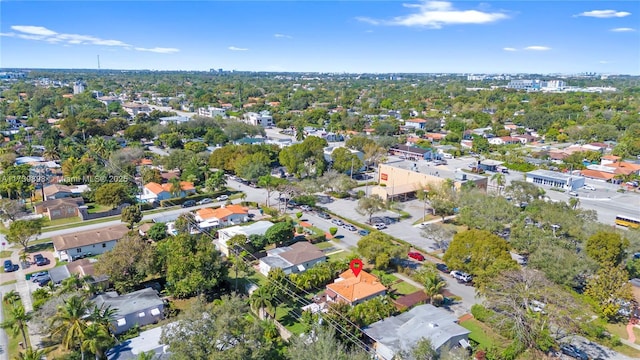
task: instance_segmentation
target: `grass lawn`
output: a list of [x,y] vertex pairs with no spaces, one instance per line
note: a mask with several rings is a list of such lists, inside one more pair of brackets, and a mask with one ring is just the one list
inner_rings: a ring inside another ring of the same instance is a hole
[[[615,335],[622,339],[628,339],[628,336],[626,328],[626,324],[607,324],[606,327],[607,329],[610,333]],[[640,344],[640,329],[634,327],[633,330],[636,337],[635,345],[636,344]]]
[[343,250],[343,251],[336,252],[328,256],[328,260],[331,261],[335,261],[346,260],[351,254],[352,253]]
[[7,281],[2,283],[0,283],[0,286],[4,285],[8,285],[17,283],[17,280],[14,279],[14,280]]
[[486,349],[490,348],[494,346],[499,348],[503,348],[507,346],[507,340],[503,338],[497,334],[491,329],[487,326],[481,322],[477,320],[472,318],[459,323],[461,326],[471,331],[468,338],[478,343],[481,347]]
[[419,290],[418,288],[404,281],[401,281],[401,282],[394,284],[391,288],[396,291],[397,294],[402,295],[407,295],[415,292]]
[[305,326],[298,322],[298,316],[294,311],[296,310],[289,306],[279,306],[276,310],[276,320],[279,322],[295,335],[299,335],[303,333],[305,329]]
[[7,258],[11,256],[12,252],[13,251],[4,250],[2,251],[0,251],[0,258]]
[[334,246],[334,244],[329,241],[324,241],[326,242],[321,242],[314,245],[317,247],[321,250],[323,250]]
[[101,205],[93,203],[91,203],[90,203],[84,205],[87,205],[87,212],[90,213],[97,213],[111,210],[113,208],[110,206]]
[[66,224],[80,223],[82,220],[78,217],[70,217],[68,218],[64,218],[52,220],[48,220],[47,218],[42,218],[44,219],[43,224],[43,228],[55,226],[68,225]]
[[421,223],[437,219],[440,217],[430,214],[428,214],[424,217],[419,219],[412,224],[414,225],[421,224]]

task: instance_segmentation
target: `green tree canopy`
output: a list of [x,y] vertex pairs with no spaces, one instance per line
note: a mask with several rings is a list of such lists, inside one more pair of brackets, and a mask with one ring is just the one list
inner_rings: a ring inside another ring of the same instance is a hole
[[120,293],[128,293],[137,287],[146,277],[152,273],[153,265],[155,257],[155,248],[146,241],[135,235],[127,235],[116,243],[112,250],[103,254],[95,266],[97,274],[107,275],[116,290]]
[[386,269],[390,264],[391,259],[404,257],[408,251],[408,247],[403,245],[397,244],[392,237],[382,232],[374,231],[369,234],[361,238],[358,242],[358,252],[369,262],[374,264],[377,269]]
[[599,231],[587,239],[586,246],[587,255],[602,265],[610,265],[617,266],[622,262],[626,254],[626,251],[629,245],[629,240],[623,237],[619,233],[608,231]]
[[279,245],[285,243],[293,238],[294,231],[294,227],[292,223],[287,221],[283,221],[275,224],[268,229],[265,233],[265,239],[268,244],[275,244]]

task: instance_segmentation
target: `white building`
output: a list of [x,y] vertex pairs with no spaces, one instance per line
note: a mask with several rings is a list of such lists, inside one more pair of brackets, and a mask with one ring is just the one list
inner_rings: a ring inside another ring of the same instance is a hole
[[261,113],[250,112],[243,115],[243,121],[248,124],[256,126],[269,127],[274,126],[273,118],[270,112],[265,110],[260,112]]
[[546,90],[563,90],[565,87],[565,82],[561,80],[550,80],[545,83],[543,87]]
[[199,108],[197,112],[199,116],[213,118],[219,116],[225,118],[226,118],[226,113],[224,109],[210,106],[209,106],[205,108]]
[[62,261],[70,261],[87,256],[98,255],[110,250],[115,246],[116,242],[125,236],[130,231],[125,224],[118,225],[80,232],[63,235],[54,236],[52,240],[54,247],[54,256]]
[[219,251],[220,251],[227,256],[229,256],[229,249],[227,244],[228,240],[237,235],[243,235],[247,237],[256,234],[260,235],[264,235],[269,228],[275,224],[269,221],[259,221],[247,226],[234,226],[227,228],[222,229],[217,231],[218,238],[215,242],[215,244]]
[[75,95],[84,92],[85,88],[84,82],[78,81],[74,83],[73,88],[73,94]]
[[272,249],[267,251],[267,256],[260,259],[259,265],[260,271],[263,275],[267,276],[272,269],[279,268],[283,270],[285,274],[298,273],[303,272],[318,263],[327,261],[324,253],[315,246],[305,241],[301,241],[290,246]]

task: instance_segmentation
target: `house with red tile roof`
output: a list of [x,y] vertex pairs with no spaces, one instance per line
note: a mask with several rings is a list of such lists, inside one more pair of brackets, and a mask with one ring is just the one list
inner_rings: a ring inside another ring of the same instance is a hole
[[196,191],[193,183],[191,182],[181,181],[180,184],[181,189],[180,193],[176,196],[172,194],[172,184],[168,183],[160,184],[153,182],[145,184],[143,189],[143,193],[140,197],[140,199],[151,203],[155,201],[159,201],[169,199],[173,197],[178,197],[180,198],[188,196],[190,194],[195,194]]
[[219,208],[205,208],[197,210],[195,214],[195,219],[199,224],[200,228],[218,227],[239,224],[248,221],[248,209],[249,208],[234,204],[231,205],[224,205]]
[[357,278],[351,269],[341,273],[333,283],[326,285],[326,290],[327,300],[333,302],[345,302],[351,305],[355,305],[363,302],[378,296],[385,295],[387,290],[377,277],[364,271],[360,271]]

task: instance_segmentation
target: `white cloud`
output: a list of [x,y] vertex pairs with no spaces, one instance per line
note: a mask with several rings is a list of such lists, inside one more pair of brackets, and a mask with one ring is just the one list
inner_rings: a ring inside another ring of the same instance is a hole
[[518,50],[515,48],[510,47],[506,47],[502,49],[505,51],[507,51],[514,52]]
[[137,48],[133,48],[138,51],[149,52],[165,54],[177,53],[181,50],[174,48],[163,48],[159,47],[151,48],[147,48],[135,47]]
[[610,64],[613,62],[605,60],[602,60],[598,62],[601,64]]
[[500,12],[491,12],[475,10],[458,10],[454,8],[451,2],[443,1],[430,1],[426,0],[418,4],[403,4],[404,7],[418,10],[415,13],[404,16],[399,16],[389,20],[382,20],[365,17],[357,17],[356,20],[373,25],[404,26],[411,27],[423,27],[435,29],[439,29],[446,25],[463,24],[483,24],[490,23],[509,18],[507,14]]
[[17,26],[11,26],[11,30],[12,29],[19,32],[33,35],[46,36],[53,36],[58,34],[56,32],[51,30],[44,27],[36,26],[25,26],[19,25]]
[[633,28],[624,27],[620,27],[622,28],[616,28],[610,29],[610,31],[615,32],[634,32],[637,30]]
[[582,16],[587,17],[604,18],[625,17],[631,15],[631,13],[623,11],[609,10],[591,10],[593,11],[588,11],[575,15],[575,17]]
[[[106,46],[114,48],[122,48],[130,50],[134,46],[120,40],[110,39],[104,39],[89,35],[73,34],[59,33],[44,27],[38,26],[17,25],[10,28],[15,32],[5,33],[0,33],[0,36],[15,37],[27,40],[43,41],[54,44],[62,43],[64,46],[75,45],[89,45]],[[160,47],[150,48],[136,47],[135,50],[166,54],[178,52],[180,49],[170,48],[164,48]]]
[[247,51],[250,49],[246,48],[242,48],[234,46],[229,46],[228,49],[232,51]]
[[273,35],[275,36],[273,37],[278,38],[284,38],[291,39],[292,37],[292,36],[284,34],[277,33]]
[[529,47],[525,47],[524,50],[537,51],[547,51],[552,49],[550,47],[542,46],[527,46]]

